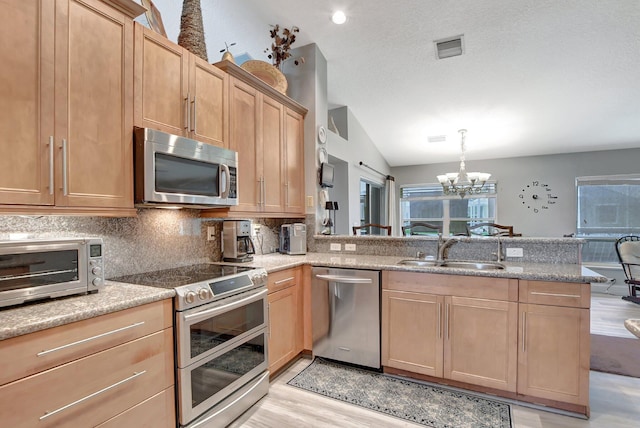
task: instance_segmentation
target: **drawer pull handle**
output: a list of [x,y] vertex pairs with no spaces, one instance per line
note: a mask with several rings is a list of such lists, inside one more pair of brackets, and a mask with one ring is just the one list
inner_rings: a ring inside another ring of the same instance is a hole
[[540,292],[536,292],[532,291],[531,294],[534,295],[548,296],[557,297],[563,297],[578,298],[582,297],[580,295],[566,294],[550,293]]
[[142,321],[137,323],[117,329],[84,339],[71,343],[54,348],[42,351],[37,354],[38,357],[40,357],[48,354],[54,352],[67,348],[81,344],[104,337],[143,325],[146,322]]
[[278,285],[282,283],[290,281],[294,279],[294,277],[291,277],[277,281],[275,281],[274,285]]
[[53,411],[49,412],[45,412],[45,414],[39,418],[41,421],[51,416],[83,402],[105,392],[106,392],[122,384],[132,380],[146,373],[146,369],[140,372],[136,372],[131,376],[120,381],[93,393],[73,402]]

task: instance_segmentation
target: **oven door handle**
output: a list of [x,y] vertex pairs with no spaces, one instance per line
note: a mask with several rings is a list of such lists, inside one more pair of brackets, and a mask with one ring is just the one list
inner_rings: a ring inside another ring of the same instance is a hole
[[229,303],[225,305],[215,307],[191,314],[183,315],[184,321],[190,324],[199,322],[208,318],[212,315],[220,312],[224,312],[242,306],[248,302],[255,301],[265,298],[268,292],[267,288],[262,290],[247,297]]

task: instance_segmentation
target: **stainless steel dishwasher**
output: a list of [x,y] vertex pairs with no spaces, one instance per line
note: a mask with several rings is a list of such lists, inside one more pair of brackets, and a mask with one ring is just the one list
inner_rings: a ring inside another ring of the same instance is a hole
[[380,369],[380,271],[315,267],[312,271],[312,315],[313,355],[358,365]]

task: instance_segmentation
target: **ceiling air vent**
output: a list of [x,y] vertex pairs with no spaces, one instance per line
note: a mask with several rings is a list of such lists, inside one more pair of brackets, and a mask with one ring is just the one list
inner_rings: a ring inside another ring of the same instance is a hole
[[428,136],[428,143],[438,143],[445,142],[446,140],[446,135],[437,135],[435,136]]
[[443,39],[434,41],[436,48],[436,55],[437,59],[447,58],[455,56],[459,56],[463,54],[463,35],[456,36]]

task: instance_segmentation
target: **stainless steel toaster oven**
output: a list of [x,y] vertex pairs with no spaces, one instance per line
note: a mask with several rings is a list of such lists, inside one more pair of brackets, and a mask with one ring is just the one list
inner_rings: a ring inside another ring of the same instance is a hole
[[97,292],[104,284],[103,247],[102,238],[71,238],[66,239],[6,241],[0,241],[0,307],[10,306],[45,299],[75,294]]

